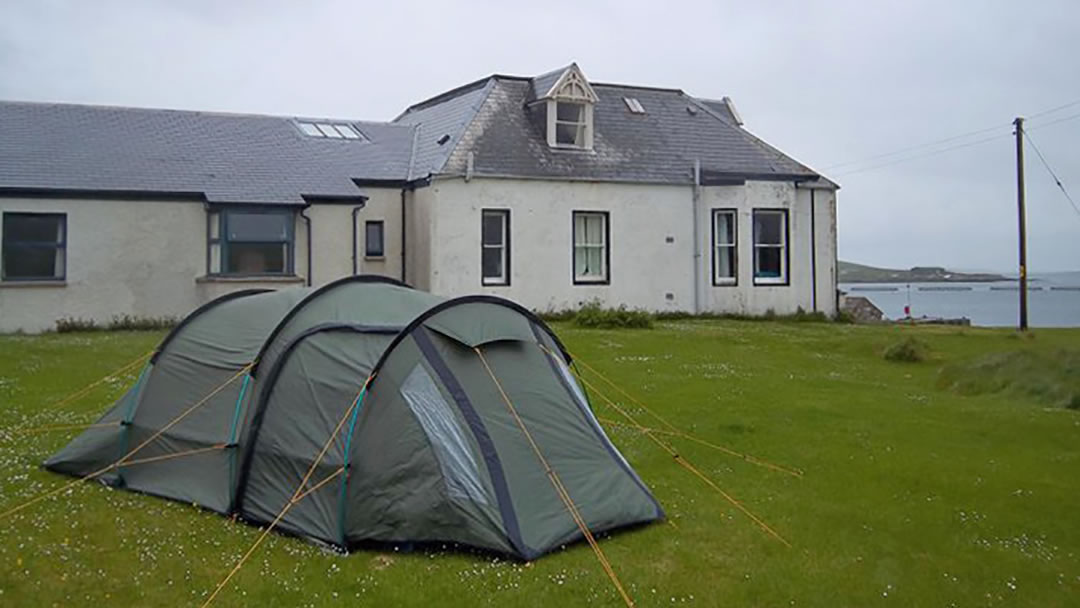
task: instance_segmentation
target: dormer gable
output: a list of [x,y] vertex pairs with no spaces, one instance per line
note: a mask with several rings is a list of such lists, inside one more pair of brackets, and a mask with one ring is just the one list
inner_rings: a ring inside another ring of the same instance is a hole
[[576,64],[572,64],[564,69],[534,78],[532,84],[533,103],[545,105],[546,128],[545,132],[548,145],[553,148],[591,150],[593,146],[593,116],[598,97],[581,70]]

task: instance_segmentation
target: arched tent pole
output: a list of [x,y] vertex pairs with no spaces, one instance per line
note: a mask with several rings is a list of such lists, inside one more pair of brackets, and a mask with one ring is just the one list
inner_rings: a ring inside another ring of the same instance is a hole
[[255,447],[269,400],[282,370],[288,362],[291,355],[299,345],[309,338],[320,333],[336,331],[364,334],[384,334],[395,335],[401,332],[401,327],[373,326],[344,322],[330,322],[311,327],[293,338],[286,346],[281,355],[277,357],[261,383],[261,389],[255,399],[254,408],[249,427],[247,441],[241,461],[239,477],[236,482],[234,495],[228,510],[231,514],[242,512],[242,506],[245,496]]
[[344,277],[317,288],[302,299],[286,313],[266,338],[254,360],[251,376],[257,377],[261,362],[267,351],[274,342],[276,338],[292,319],[311,302],[326,293],[346,284],[359,283],[377,283],[388,284],[413,289],[413,287],[397,279],[381,275],[369,274],[362,274]]
[[246,289],[227,293],[200,306],[187,316],[167,334],[154,352],[150,359],[149,363],[154,364],[166,347],[179,333],[184,328],[201,315],[213,308],[228,301],[245,297],[275,291],[271,289]]
[[548,334],[558,348],[565,361],[569,364],[572,360],[571,356],[561,341],[549,326],[532,311],[510,300],[490,295],[467,295],[442,302],[420,314],[403,329],[387,347],[373,369],[371,374],[376,374],[385,362],[397,345],[428,320],[446,310],[461,305],[472,303],[486,303],[506,307],[525,316],[528,320]]

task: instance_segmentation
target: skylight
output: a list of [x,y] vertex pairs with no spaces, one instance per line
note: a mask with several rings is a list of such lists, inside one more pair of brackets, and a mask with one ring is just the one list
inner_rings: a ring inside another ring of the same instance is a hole
[[638,99],[631,97],[624,97],[624,101],[631,113],[638,114],[644,114],[646,113],[644,108]]
[[363,139],[362,135],[351,125],[343,123],[297,121],[297,124],[303,133],[309,136],[325,138],[358,140]]

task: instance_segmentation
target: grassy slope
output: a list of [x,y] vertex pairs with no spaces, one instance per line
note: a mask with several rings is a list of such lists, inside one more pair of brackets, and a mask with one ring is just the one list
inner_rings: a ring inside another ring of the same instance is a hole
[[[864,327],[723,321],[663,323],[654,331],[595,331],[558,327],[570,349],[681,426],[715,442],[806,471],[802,480],[785,476],[685,441],[678,444],[682,453],[793,543],[790,549],[773,540],[637,432],[613,427],[611,437],[650,485],[674,521],[612,536],[601,543],[639,605],[818,606],[984,606],[989,605],[1076,606],[1080,598],[1080,413],[1005,396],[964,397],[934,389],[938,367],[987,352],[1030,347],[1045,352],[1080,344],[1080,330],[1039,331],[1034,340],[1021,340],[1004,331],[940,328]],[[44,606],[98,603],[146,606],[197,605],[253,540],[259,531],[183,505],[86,484],[0,523],[0,605]],[[620,605],[587,546],[579,545],[528,565],[458,553],[332,555],[294,539],[272,536],[214,605],[309,606],[351,605],[358,596],[369,605]],[[9,430],[43,424],[91,421],[123,387],[114,386],[58,412],[43,407],[151,348],[161,334],[139,333],[0,338],[0,509],[67,480],[38,470],[37,465],[70,435],[12,435]],[[878,354],[906,333],[915,333],[932,347],[931,360],[917,364],[886,363]],[[617,416],[593,397],[600,416]]]

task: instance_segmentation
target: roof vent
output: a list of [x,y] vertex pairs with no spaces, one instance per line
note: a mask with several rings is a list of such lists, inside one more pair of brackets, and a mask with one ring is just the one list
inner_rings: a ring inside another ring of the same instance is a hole
[[691,105],[687,105],[686,107],[686,111],[691,115],[697,115],[698,111],[698,110],[695,106]]
[[631,97],[623,97],[624,101],[628,108],[631,113],[636,114],[646,114],[645,110],[639,100],[635,98]]
[[450,135],[449,134],[445,134],[443,135],[437,139],[437,144],[441,146],[447,143],[450,139]]

